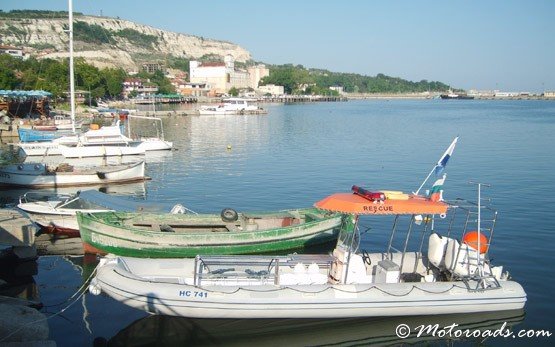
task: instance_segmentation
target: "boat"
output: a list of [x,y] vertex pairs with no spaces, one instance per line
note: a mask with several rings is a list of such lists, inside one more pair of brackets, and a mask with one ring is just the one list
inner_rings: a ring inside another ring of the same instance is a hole
[[29,128],[25,128],[19,127],[18,132],[20,142],[38,142],[51,141],[60,136],[62,136],[53,131],[43,131]]
[[458,93],[454,93],[453,91],[449,90],[450,91],[446,94],[440,94],[440,98],[443,99],[456,100],[454,99],[470,100],[474,99],[474,96],[466,95],[468,94]]
[[[488,256],[497,213],[493,210],[489,225],[482,225],[482,235],[489,234],[489,240],[477,245],[467,241],[466,234],[473,234],[474,222],[479,205],[461,200],[449,203],[411,194],[407,200],[387,199],[376,201],[353,193],[339,193],[328,196],[314,205],[322,211],[350,213],[344,218],[337,244],[332,254],[292,254],[285,256],[245,255],[241,256],[205,255],[201,252],[193,259],[145,259],[111,255],[101,259],[96,276],[88,287],[92,294],[104,293],[122,303],[152,313],[195,318],[340,318],[480,313],[523,309],[527,295],[521,285],[511,279],[501,266],[494,266]],[[395,216],[391,233],[382,252],[369,253],[361,247],[358,222],[361,215],[388,215]],[[99,241],[112,245],[104,249],[122,252],[123,242],[106,234],[93,234],[84,242]],[[417,250],[413,251],[407,249],[411,235],[416,235]],[[92,226],[97,230],[107,225],[105,216]],[[87,227],[80,221],[83,235],[91,234]],[[399,247],[393,240],[402,240]],[[484,244],[488,248],[482,253]],[[111,228],[112,235],[117,229]]]
[[145,156],[145,151],[144,147],[140,147],[141,142],[133,142],[128,144],[108,145],[84,145],[80,144],[76,146],[71,146],[59,145],[58,149],[65,158],[79,158],[102,157],[106,157],[115,156],[119,157],[123,156],[140,155]]
[[143,160],[132,164],[107,166],[96,168],[76,168],[70,165],[64,164],[55,167],[40,163],[33,163],[13,164],[0,167],[0,186],[41,188],[71,186],[95,185],[111,183],[121,183],[145,181],[145,164]]
[[215,105],[202,106],[199,110],[199,115],[227,115],[246,114],[257,113],[263,110],[253,103],[257,101],[255,99],[237,98],[225,98],[221,104]]
[[171,207],[146,201],[136,201],[108,194],[92,189],[82,191],[78,191],[73,194],[53,194],[45,197],[43,194],[31,191],[26,193],[19,198],[19,203],[17,207],[22,210],[40,227],[43,232],[71,237],[80,237],[79,228],[76,217],[76,211],[92,213],[97,212],[122,211],[127,211],[131,212],[144,211],[159,212],[172,210],[177,211],[177,205]]
[[[477,201],[459,199],[449,202],[442,197],[445,174],[435,181],[428,195],[418,194],[432,173],[441,174],[454,151],[457,136],[415,193],[404,193],[394,190],[370,190],[357,186],[352,186],[351,191],[332,194],[314,204],[318,211],[342,214],[339,235],[332,254],[244,255],[225,255],[218,249],[199,250],[194,259],[147,259],[125,256],[121,249],[127,245],[120,237],[118,226],[105,228],[119,222],[119,228],[128,228],[129,221],[101,213],[89,227],[80,219],[87,214],[77,214],[84,242],[107,244],[105,250],[121,254],[107,256],[101,260],[89,287],[91,294],[103,293],[129,306],[152,313],[195,318],[231,318],[244,319],[279,318],[342,318],[399,316],[420,316],[511,311],[524,309],[527,292],[499,265],[494,265],[489,256],[498,212],[491,207],[482,205],[481,184],[477,184]],[[378,229],[372,231],[373,241],[384,240],[379,252],[367,252],[366,245],[378,250],[378,245],[360,242],[368,229],[361,232],[359,227],[361,218],[382,218],[394,217],[389,237],[377,235]],[[107,233],[94,235],[95,231],[103,228]],[[161,238],[149,237],[152,243]],[[91,222],[96,214],[89,214]]]
[[193,257],[199,254],[246,254],[274,252],[317,245],[332,242],[336,239],[343,219],[342,214],[323,211],[312,208],[270,212],[247,212],[239,213],[231,209],[223,209],[220,214],[177,214],[109,212],[89,213],[77,213],[79,228],[86,251],[93,253],[111,253],[136,257],[151,258]]
[[70,135],[61,137],[48,142],[32,143],[20,143],[18,145],[27,156],[53,156],[62,155],[67,158],[103,157],[108,156],[139,155],[144,155],[146,151],[164,150],[171,149],[173,145],[171,142],[156,138],[142,138],[134,140],[122,134],[118,119],[114,125],[102,127],[98,129],[92,129],[80,135]]
[[56,127],[57,130],[67,130],[78,129],[82,127],[83,123],[83,121],[77,121],[73,122],[71,118],[72,117],[68,117],[61,114],[56,114],[54,117],[54,123]]
[[19,146],[27,156],[51,156],[62,155],[68,158],[77,158],[82,157],[134,155],[144,154],[145,149],[140,147],[141,141],[135,141],[123,135],[118,120],[114,125],[102,127],[98,129],[92,129],[80,135],[71,135],[60,137],[49,142],[31,143],[21,143]]

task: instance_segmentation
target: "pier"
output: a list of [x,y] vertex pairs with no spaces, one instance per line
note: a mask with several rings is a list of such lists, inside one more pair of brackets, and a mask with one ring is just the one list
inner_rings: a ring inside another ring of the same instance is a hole
[[7,246],[11,246],[13,254],[20,259],[31,259],[36,258],[37,255],[36,250],[34,245],[36,228],[32,222],[20,212],[14,209],[0,209],[0,245]]
[[312,95],[281,95],[283,96],[266,97],[258,100],[259,102],[278,103],[298,103],[321,102],[336,102],[347,101],[349,98],[342,96],[334,96]]

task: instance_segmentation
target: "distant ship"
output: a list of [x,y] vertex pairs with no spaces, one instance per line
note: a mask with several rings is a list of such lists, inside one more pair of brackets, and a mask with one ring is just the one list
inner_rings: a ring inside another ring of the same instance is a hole
[[474,99],[474,96],[470,96],[466,94],[458,94],[454,93],[451,91],[450,90],[448,94],[440,94],[440,98],[443,99],[465,99],[467,100]]

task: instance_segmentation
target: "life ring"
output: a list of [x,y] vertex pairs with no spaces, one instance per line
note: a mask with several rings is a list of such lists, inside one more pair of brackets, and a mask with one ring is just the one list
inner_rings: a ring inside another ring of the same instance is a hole
[[234,210],[230,208],[226,208],[221,211],[221,217],[224,222],[232,222],[237,221],[238,217],[238,213]]

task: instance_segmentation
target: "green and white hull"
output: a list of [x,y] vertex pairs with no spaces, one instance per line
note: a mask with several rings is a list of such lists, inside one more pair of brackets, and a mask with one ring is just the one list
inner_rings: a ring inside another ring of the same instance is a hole
[[234,254],[254,254],[276,252],[306,247],[331,242],[337,239],[344,215],[327,212],[314,208],[263,213],[239,213],[234,221],[225,220],[218,214],[160,214],[105,212],[97,213],[78,213],[77,217],[81,235],[86,251],[111,253],[123,256],[154,258],[169,258],[194,257],[199,254],[213,255]]

